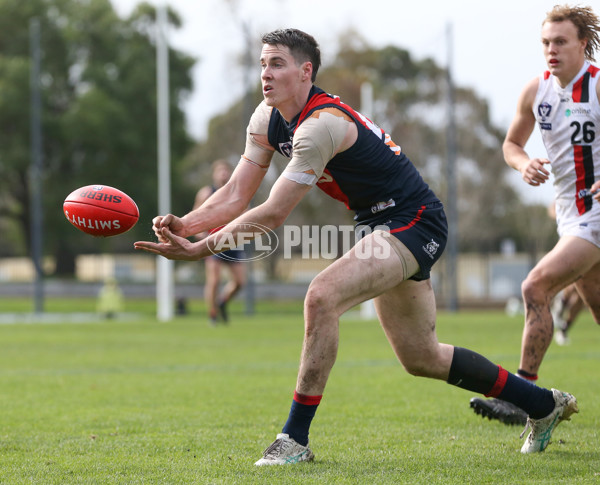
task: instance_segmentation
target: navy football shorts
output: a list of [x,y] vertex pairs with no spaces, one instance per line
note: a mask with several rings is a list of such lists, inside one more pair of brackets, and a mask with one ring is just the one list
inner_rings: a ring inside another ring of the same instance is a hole
[[358,228],[362,226],[368,226],[373,230],[378,226],[387,226],[390,233],[403,243],[411,252],[419,264],[421,270],[409,279],[417,281],[429,279],[432,266],[441,256],[446,246],[448,234],[448,226],[442,202],[437,201],[425,204],[412,210],[386,210],[371,218],[356,223]]
[[231,249],[215,254],[211,256],[225,263],[238,263],[247,260],[246,252],[242,249]]

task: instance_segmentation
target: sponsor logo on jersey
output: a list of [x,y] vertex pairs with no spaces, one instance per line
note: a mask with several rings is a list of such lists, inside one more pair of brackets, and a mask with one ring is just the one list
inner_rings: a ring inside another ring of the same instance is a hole
[[591,115],[591,109],[587,109],[579,107],[571,109],[569,109],[565,110],[565,116],[568,117],[572,115]]

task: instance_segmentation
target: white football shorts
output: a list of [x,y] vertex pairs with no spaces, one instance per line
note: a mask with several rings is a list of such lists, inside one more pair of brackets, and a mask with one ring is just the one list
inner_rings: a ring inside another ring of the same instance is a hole
[[[560,237],[567,236],[572,236],[581,238],[591,243],[600,248],[600,211],[590,211],[580,216],[566,219],[559,219],[558,224],[558,233]],[[594,202],[596,205],[598,202]]]

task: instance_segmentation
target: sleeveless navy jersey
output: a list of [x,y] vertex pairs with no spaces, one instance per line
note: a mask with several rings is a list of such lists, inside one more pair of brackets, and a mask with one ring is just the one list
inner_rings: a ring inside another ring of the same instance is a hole
[[384,131],[361,114],[342,102],[338,97],[326,93],[314,85],[310,92],[308,101],[303,110],[288,124],[276,108],[272,110],[268,131],[268,140],[272,147],[286,157],[291,159],[293,138],[296,129],[314,112],[321,109],[334,107],[341,110],[354,120],[358,130],[357,140],[352,147],[334,156],[327,164],[323,174],[317,183],[318,187],[332,197],[345,203],[348,208],[355,211],[359,221],[369,218],[381,211],[394,207],[394,212],[417,207],[439,201],[422,178],[416,168]]

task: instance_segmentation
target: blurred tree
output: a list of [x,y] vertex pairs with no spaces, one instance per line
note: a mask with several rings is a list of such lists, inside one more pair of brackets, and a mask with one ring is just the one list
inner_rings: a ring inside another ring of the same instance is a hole
[[[108,0],[0,0],[0,195],[1,228],[19,228],[24,236],[2,237],[3,241],[29,242],[29,223],[30,110],[29,75],[30,69],[29,20],[35,16],[40,20],[42,50],[41,65],[43,150],[44,168],[44,251],[56,256],[57,272],[68,274],[74,270],[74,256],[79,253],[112,250],[131,250],[133,238],[149,236],[151,219],[157,212],[156,95],[155,8],[146,3],[139,4],[128,19],[119,19]],[[126,192],[136,200],[141,212],[140,222],[128,235],[104,240],[93,239],[71,227],[62,214],[62,201],[74,188],[90,184],[112,185]],[[195,61],[186,54],[170,49],[171,148],[173,180],[179,180],[181,163],[192,142],[185,128],[185,116],[179,104],[192,88],[190,71]],[[27,248],[2,244],[0,254],[25,254]],[[170,28],[180,27],[182,21],[175,11],[168,10]],[[179,198],[174,198],[174,211],[183,211]]]
[[[403,150],[419,169],[426,180],[443,201],[446,194],[446,100],[447,90],[445,70],[430,59],[415,61],[406,50],[393,46],[374,49],[354,31],[349,31],[340,36],[340,50],[331,63],[321,67],[316,85],[337,96],[358,110],[361,105],[361,86],[366,82],[372,84],[375,100],[372,113],[362,113],[380,125]],[[519,250],[548,250],[554,242],[554,223],[547,217],[539,217],[546,209],[525,205],[506,176],[511,169],[505,164],[501,147],[505,133],[491,124],[488,104],[471,89],[458,87],[455,92],[457,119],[457,160],[459,227],[459,247],[460,251],[499,252],[502,240],[513,239]],[[202,175],[214,158],[226,156],[236,163],[244,146],[246,120],[242,116],[242,101],[238,100],[227,112],[210,120],[208,138],[193,149],[186,163],[187,169],[195,173],[195,178]],[[352,223],[352,215],[340,204],[334,202],[318,190],[312,190],[290,218],[290,223],[309,224]],[[267,177],[273,178],[283,170],[286,160],[277,156]],[[256,106],[262,99],[257,76],[257,89],[253,89],[251,95]],[[258,202],[267,196],[269,187],[265,184],[257,196]],[[531,221],[535,221],[536,231],[531,231]],[[222,142],[223,137],[230,142],[225,147]]]

